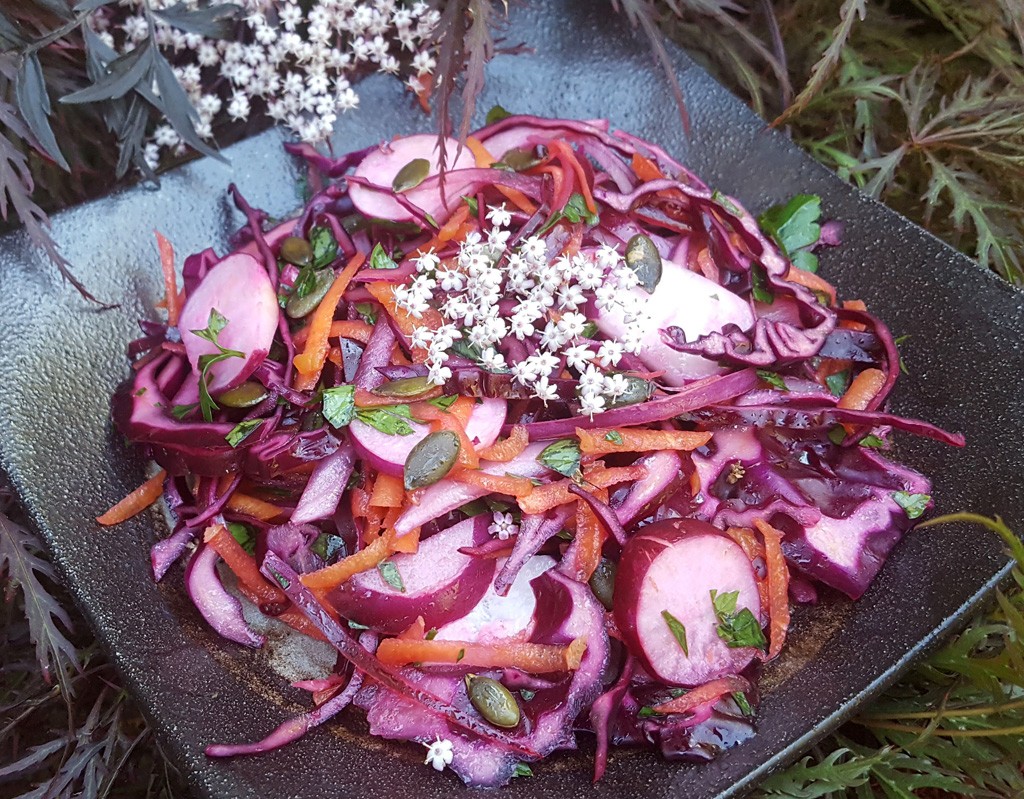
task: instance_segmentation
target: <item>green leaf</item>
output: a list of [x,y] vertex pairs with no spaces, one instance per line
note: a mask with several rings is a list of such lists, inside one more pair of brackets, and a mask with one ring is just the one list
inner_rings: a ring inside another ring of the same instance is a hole
[[246,525],[236,522],[229,522],[226,527],[232,536],[250,556],[255,554],[255,538],[250,530]]
[[837,397],[842,397],[850,385],[851,377],[851,371],[847,369],[827,376],[825,381],[828,388],[833,395]]
[[317,285],[318,280],[317,271],[312,263],[301,268],[295,280],[293,287],[293,292],[298,298],[303,298],[309,295]]
[[328,533],[320,533],[310,546],[310,550],[316,554],[325,562],[330,562],[334,556],[344,549],[344,540],[339,536]]
[[195,8],[191,8],[183,1],[162,10],[153,10],[154,14],[168,24],[183,31],[198,34],[204,37],[214,39],[226,39],[232,37],[242,10],[238,5],[228,3]]
[[106,64],[104,77],[83,89],[60,97],[61,104],[78,104],[98,102],[120,98],[133,89],[142,81],[152,68],[152,50],[148,47],[136,47],[135,49]]
[[322,268],[330,264],[338,257],[338,245],[332,230],[325,226],[316,226],[310,229],[310,242],[313,252],[312,266],[317,269]]
[[531,701],[536,695],[535,691],[523,688],[519,690],[520,695],[524,701]]
[[712,590],[710,593],[715,615],[719,622],[716,632],[720,639],[731,648],[756,647],[766,652],[768,645],[759,621],[747,607],[736,613],[739,591],[723,593]]
[[499,104],[496,104],[488,111],[485,119],[487,126],[512,116],[512,114]]
[[663,610],[661,614],[673,636],[683,652],[687,657],[689,656],[686,631],[685,626],[674,616],[667,610]]
[[446,395],[429,400],[428,403],[446,412],[455,402],[458,398],[458,395]]
[[886,444],[885,440],[873,434],[869,434],[860,440],[859,445],[864,447],[873,448],[885,448]]
[[404,436],[413,434],[414,430],[410,423],[411,413],[408,405],[393,405],[373,408],[361,408],[356,410],[356,416],[360,421],[373,427],[380,432],[390,435],[400,435]]
[[322,412],[324,417],[334,428],[339,429],[349,425],[355,413],[354,395],[355,387],[351,385],[344,385],[335,387],[324,389],[323,396]]
[[425,640],[434,640],[434,639],[438,633],[438,628],[433,628],[425,633]]
[[742,215],[742,210],[727,196],[716,189],[712,194],[712,200],[720,205],[734,215]]
[[[783,253],[792,260],[796,253],[817,243],[820,237],[821,229],[819,222],[821,215],[821,200],[817,195],[798,194],[784,204],[774,206],[761,215],[758,220],[762,228],[779,246]],[[816,258],[815,268],[809,271],[816,271]]]
[[756,714],[754,709],[743,692],[738,691],[732,693],[732,697],[743,714],[748,717],[752,717]]
[[465,649],[463,648],[458,651],[458,652],[456,660],[456,663],[461,662],[462,658],[463,660],[465,656]]
[[623,439],[620,433],[615,430],[611,430],[605,434],[604,439],[608,441],[617,445],[623,445]]
[[198,403],[193,403],[191,404],[181,404],[173,406],[172,411],[171,410],[173,416],[180,421],[187,417],[188,415],[198,407]]
[[577,193],[573,193],[562,210],[562,216],[575,224],[584,220],[589,227],[598,224],[599,220],[598,214],[590,212],[586,204],[586,201],[582,194]]
[[218,340],[219,334],[225,327],[229,320],[225,317],[215,308],[211,308],[208,317],[208,324],[206,328],[200,330],[196,329],[190,330],[193,334],[208,341],[220,347]]
[[48,118],[51,112],[51,105],[41,65],[37,53],[33,52],[24,57],[15,79],[15,97],[19,111],[38,143],[39,147],[65,171],[70,171],[70,167],[58,145]]
[[782,376],[775,372],[764,370],[757,370],[756,373],[759,379],[780,390],[785,391],[789,390]]
[[567,477],[574,477],[580,474],[581,455],[579,443],[576,438],[559,440],[549,445],[538,455],[537,459],[542,465]]
[[756,301],[768,304],[774,303],[774,293],[768,281],[767,274],[763,266],[755,263],[751,267],[751,279],[752,295]]
[[263,423],[264,419],[253,419],[240,422],[224,437],[232,448],[236,447],[252,433]]
[[392,561],[382,561],[378,566],[378,570],[382,578],[386,583],[400,592],[405,593],[405,588],[404,583],[398,569]]
[[838,446],[843,444],[847,435],[845,428],[841,425],[835,425],[828,431],[828,439]]
[[652,706],[645,706],[641,707],[637,714],[638,718],[642,718],[643,719],[656,717],[659,715]]
[[375,305],[371,303],[356,303],[355,308],[364,322],[372,326],[376,323],[378,317],[377,313],[377,309]]
[[350,629],[357,630],[367,630],[372,629],[367,625],[362,624],[351,619],[347,620],[347,624]]
[[800,250],[793,254],[790,259],[792,264],[796,267],[812,273],[817,273],[819,266],[819,260],[817,255],[807,250]]
[[462,196],[463,201],[467,204],[471,214],[474,217],[478,215],[478,202],[475,197]]
[[390,270],[395,269],[399,266],[385,251],[379,241],[371,251],[370,262],[371,269]]
[[531,768],[527,763],[516,763],[512,776],[515,777],[533,777],[534,774]]
[[902,508],[909,519],[917,519],[926,511],[931,498],[930,494],[914,494],[904,491],[899,491],[892,494],[894,501]]

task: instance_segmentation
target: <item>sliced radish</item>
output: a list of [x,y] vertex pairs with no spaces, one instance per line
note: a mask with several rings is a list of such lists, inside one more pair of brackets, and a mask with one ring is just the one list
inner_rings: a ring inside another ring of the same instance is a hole
[[[614,598],[614,617],[631,652],[643,661],[652,674],[668,684],[689,686],[698,685],[724,675],[738,673],[751,661],[756,651],[753,647],[732,648],[720,637],[711,592],[721,595],[738,590],[736,612],[747,609],[760,620],[760,600],[752,564],[738,545],[709,524],[691,519],[671,519],[649,525],[628,542],[622,553],[616,578]],[[683,626],[687,648],[685,652],[672,629],[666,612]]]
[[[643,332],[639,357],[652,370],[664,370],[664,381],[672,385],[681,385],[686,382],[719,373],[724,370],[715,362],[698,355],[677,352],[662,341],[661,330],[672,325],[681,328],[688,343],[712,332],[721,332],[726,325],[733,324],[746,331],[754,325],[753,313],[745,301],[716,283],[672,261],[662,260],[662,276],[653,293],[649,294],[639,287],[630,290],[647,314],[639,323]],[[595,319],[599,329],[610,337],[622,339],[627,327],[622,311],[617,307],[600,312]]]
[[[382,432],[358,419],[353,419],[350,425],[353,443],[362,458],[379,471],[395,476],[402,476],[405,462],[412,448],[430,433],[429,425],[410,422],[414,432],[408,435],[393,435]],[[477,450],[483,449],[494,443],[505,420],[507,404],[504,399],[484,398],[472,411],[466,427],[466,432]]]
[[328,594],[329,601],[343,616],[391,634],[401,632],[422,615],[428,629],[446,624],[470,612],[487,590],[494,573],[495,561],[460,554],[458,548],[478,546],[489,538],[486,517],[475,517],[459,523],[424,540],[415,554],[395,554],[389,560],[401,578],[402,587],[398,588],[384,580],[378,568],[358,574]]
[[536,598],[530,583],[536,577],[555,566],[555,560],[548,556],[538,555],[527,561],[512,584],[507,595],[501,596],[491,584],[484,595],[468,614],[459,619],[439,628],[436,638],[444,640],[462,640],[488,643],[497,640],[514,638],[527,641],[530,637],[536,605]]
[[193,372],[200,373],[199,359],[205,355],[216,355],[220,351],[214,343],[194,334],[192,330],[202,330],[208,327],[211,311],[215,310],[228,321],[218,335],[219,346],[243,353],[243,357],[229,357],[211,366],[207,373],[207,388],[212,393],[239,385],[262,363],[268,353],[278,326],[279,308],[275,291],[265,269],[256,258],[244,253],[234,253],[213,266],[185,304],[179,322],[182,340]]
[[[411,221],[414,217],[392,197],[392,184],[399,172],[413,160],[424,159],[430,163],[426,177],[437,175],[440,169],[437,135],[429,134],[418,134],[394,140],[369,153],[354,170],[354,175],[380,187],[382,191],[353,183],[349,187],[349,195],[356,208],[368,217],[399,221]],[[457,191],[446,191],[448,203],[443,201],[437,185],[406,190],[404,197],[440,222],[447,218],[449,210],[462,201]],[[449,161],[447,172],[475,167],[475,159],[466,147],[456,156],[459,146],[459,142],[449,137],[444,144]]]

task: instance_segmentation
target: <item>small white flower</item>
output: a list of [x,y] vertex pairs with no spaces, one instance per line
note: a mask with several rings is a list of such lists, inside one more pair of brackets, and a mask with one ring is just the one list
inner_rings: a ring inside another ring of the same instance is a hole
[[532,235],[521,244],[520,251],[527,259],[535,263],[540,263],[546,261],[546,245],[543,239]]
[[546,406],[547,401],[557,399],[558,395],[557,387],[549,382],[548,377],[542,376],[534,383],[533,388],[534,389],[533,396],[543,401]]
[[554,321],[548,321],[543,330],[540,341],[540,345],[544,348],[550,350],[555,350],[562,346],[565,342],[565,338]]
[[512,334],[522,340],[535,334],[535,328],[531,320],[521,312],[517,312],[512,317],[510,321]]
[[566,309],[574,311],[580,306],[584,304],[586,300],[581,285],[575,285],[563,286],[558,292],[558,305],[560,309]]
[[543,377],[551,374],[559,364],[559,359],[550,352],[539,352],[530,356],[526,359],[532,366],[535,373],[538,377]]
[[598,286],[595,291],[596,305],[599,310],[606,310],[618,304],[617,298],[618,292],[617,287],[610,283],[605,282]]
[[527,385],[533,382],[537,377],[536,371],[531,363],[526,360],[516,362],[512,367],[512,373],[515,379],[523,385]]
[[465,276],[460,272],[455,270],[445,269],[437,271],[437,277],[440,282],[440,286],[443,291],[460,291],[464,288],[465,282]]
[[433,337],[434,333],[429,327],[421,326],[414,329],[410,337],[410,343],[415,348],[426,348],[430,343]]
[[431,765],[436,771],[443,771],[446,766],[450,765],[453,759],[453,745],[451,741],[447,739],[442,739],[438,736],[436,741],[428,744],[424,744],[428,750],[424,763],[426,765]]
[[629,387],[629,383],[623,374],[619,373],[605,377],[603,383],[603,393],[614,399],[625,393]]
[[587,320],[585,316],[578,312],[570,312],[563,315],[558,323],[558,327],[567,338],[581,336],[586,326]]
[[582,372],[578,382],[580,387],[581,392],[585,394],[589,392],[597,393],[603,385],[604,376],[600,369],[590,363]]
[[492,522],[488,528],[488,532],[492,535],[496,536],[501,540],[507,540],[510,536],[518,533],[519,527],[514,521],[512,513],[493,512]]
[[596,255],[596,259],[597,265],[605,269],[612,269],[621,263],[622,257],[613,246],[605,244],[598,249]]
[[602,269],[592,262],[588,261],[581,265],[576,273],[576,279],[579,286],[584,290],[589,291],[597,289],[603,283],[604,278]]
[[605,340],[601,344],[598,350],[597,356],[601,365],[606,368],[617,365],[621,359],[623,351],[623,344],[614,340]]
[[285,3],[278,11],[278,15],[280,23],[287,31],[293,32],[298,24],[302,21],[302,11],[298,6],[291,3]]
[[485,217],[495,226],[500,227],[506,227],[511,224],[512,218],[511,212],[506,209],[506,204],[502,203],[501,205],[496,207],[492,206],[488,206],[488,212]]
[[574,345],[564,350],[568,366],[581,372],[584,370],[594,355],[593,351],[586,345]]
[[435,385],[442,385],[452,378],[452,371],[449,367],[434,363],[429,366],[428,377],[429,382]]
[[506,370],[506,361],[504,355],[492,348],[487,348],[481,353],[480,363],[483,368],[492,372],[500,372]]
[[605,398],[599,394],[584,394],[581,398],[581,406],[580,411],[582,415],[592,416],[603,411],[605,406]]

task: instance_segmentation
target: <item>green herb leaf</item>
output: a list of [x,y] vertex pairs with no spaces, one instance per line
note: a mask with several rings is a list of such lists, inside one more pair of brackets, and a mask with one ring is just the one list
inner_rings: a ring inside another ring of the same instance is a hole
[[743,608],[737,614],[738,590],[724,594],[713,590],[710,593],[716,617],[719,623],[716,631],[720,639],[731,648],[754,647],[767,651],[768,645],[758,620],[748,608]]
[[323,389],[322,413],[324,417],[334,428],[339,429],[349,425],[355,413],[354,396],[355,387],[351,385],[344,385],[335,387]]
[[530,766],[525,763],[516,763],[512,776],[515,777],[533,777],[534,774]]
[[356,630],[367,630],[372,629],[368,626],[350,619],[347,622],[348,628]]
[[[819,221],[821,216],[821,200],[817,195],[798,194],[784,204],[774,206],[760,216],[758,220],[762,228],[778,245],[784,254],[792,260],[794,264],[804,268],[795,262],[794,255],[818,242],[821,232]],[[814,268],[808,271],[816,271],[818,259],[814,258]]]
[[361,421],[388,435],[400,435],[404,436],[413,434],[414,430],[410,423],[411,413],[409,405],[393,405],[373,408],[361,408],[356,410],[356,417]]
[[931,499],[930,494],[914,494],[904,491],[899,491],[892,494],[894,501],[902,508],[909,519],[916,519],[924,514]]
[[310,550],[326,562],[330,562],[337,553],[344,550],[344,540],[339,536],[328,533],[320,533],[310,546]]
[[768,304],[774,303],[774,294],[768,281],[767,274],[763,266],[755,263],[751,267],[751,273],[752,295],[756,301]]
[[743,692],[732,692],[732,697],[742,713],[746,716],[750,717],[755,715],[754,709]]
[[581,453],[579,443],[576,438],[559,440],[547,446],[537,457],[538,462],[546,467],[567,477],[574,477],[580,474]]
[[456,663],[461,662],[462,658],[463,660],[465,656],[465,648],[461,648],[457,654]]
[[458,395],[443,395],[445,396],[438,397],[428,401],[428,403],[442,410],[447,411],[455,402],[458,398]]
[[667,610],[663,610],[661,614],[673,636],[684,653],[687,657],[689,656],[685,626]]
[[782,376],[775,372],[764,370],[757,370],[756,375],[757,373],[758,378],[775,388],[785,391],[789,390]]
[[742,215],[742,210],[727,196],[716,189],[712,194],[712,200],[716,202],[734,215]]
[[375,305],[371,303],[356,303],[355,308],[364,322],[372,326],[376,323],[378,317],[377,313],[377,309]]
[[431,628],[431,630],[427,631],[425,635],[425,640],[434,640],[434,639],[438,633],[438,628]]
[[[798,268],[813,273],[817,273],[819,266],[819,260],[816,254],[808,250],[799,250],[790,257],[791,263]],[[827,299],[823,304],[827,304]]]
[[650,718],[655,717],[658,715],[654,708],[650,706],[641,707],[637,714],[638,718]]
[[240,422],[224,437],[232,448],[236,447],[252,433],[263,423],[264,419],[253,419]]
[[338,245],[331,228],[323,226],[315,226],[310,231],[310,241],[313,251],[313,257],[312,266],[318,269],[327,266],[337,258],[338,252]]
[[250,530],[246,525],[236,522],[228,522],[227,529],[232,536],[250,556],[255,554],[255,539]]
[[219,347],[218,338],[220,333],[224,328],[228,322],[227,318],[222,315],[216,308],[211,308],[208,318],[208,324],[206,328],[200,330],[194,329],[190,331],[197,336],[213,343]]
[[404,583],[398,569],[392,561],[384,561],[378,565],[378,570],[382,578],[387,584],[405,594],[405,588]]
[[523,688],[519,690],[520,695],[524,701],[531,701],[536,695],[535,691]]
[[563,217],[574,223],[585,221],[588,226],[593,226],[599,223],[599,214],[589,212],[586,201],[582,194],[578,193],[573,193],[567,202],[561,213]]
[[181,420],[185,418],[194,410],[198,407],[198,403],[194,403],[190,404],[176,405],[172,407],[172,414],[176,419]]
[[828,431],[828,439],[838,446],[843,444],[847,436],[845,428],[841,425],[835,425]]
[[370,262],[371,269],[390,270],[395,269],[399,266],[385,251],[381,244],[378,242],[371,251]]
[[623,445],[623,439],[620,433],[615,430],[611,430],[605,434],[604,439],[608,441],[617,445]]
[[478,202],[476,198],[467,196],[462,196],[463,201],[465,202],[469,209],[472,216],[478,216]]
[[317,282],[317,271],[313,264],[310,264],[301,268],[294,282],[292,291],[298,298],[303,298],[309,295],[315,289]]
[[512,116],[510,112],[497,103],[488,110],[485,121],[487,125],[489,125]]
[[837,397],[843,396],[850,384],[851,378],[851,371],[847,369],[827,376],[825,381],[828,388],[833,395]]
[[860,440],[859,445],[870,448],[885,448],[886,444],[885,440],[873,434],[869,434]]

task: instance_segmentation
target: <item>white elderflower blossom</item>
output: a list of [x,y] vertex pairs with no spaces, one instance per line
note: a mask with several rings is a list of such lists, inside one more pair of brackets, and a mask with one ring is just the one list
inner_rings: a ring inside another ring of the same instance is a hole
[[443,771],[446,766],[450,765],[454,758],[453,745],[451,740],[438,738],[432,743],[423,744],[428,750],[424,763],[431,766],[438,771]]
[[492,521],[488,528],[488,532],[501,540],[506,540],[519,532],[519,527],[514,521],[512,513],[493,512]]
[[488,206],[488,212],[485,218],[492,223],[495,227],[506,227],[511,224],[512,219],[512,215],[506,208],[506,204],[502,203],[501,205],[496,207],[492,206]]

